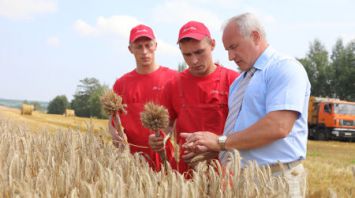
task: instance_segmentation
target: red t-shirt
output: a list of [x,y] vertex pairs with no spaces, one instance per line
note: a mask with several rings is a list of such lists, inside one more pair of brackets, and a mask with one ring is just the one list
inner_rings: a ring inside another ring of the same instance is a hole
[[176,124],[177,142],[180,147],[180,159],[178,169],[179,172],[183,173],[188,171],[189,167],[181,158],[183,151],[181,146],[184,142],[184,139],[179,136],[180,132],[211,131],[219,135],[223,133],[224,126],[228,113],[228,98],[229,88],[231,84],[239,74],[236,72],[221,66],[217,64],[217,69],[212,73],[207,76],[201,77],[192,76],[188,70],[184,71],[174,79],[167,84],[164,90],[162,104],[166,106],[169,111],[170,119],[175,120],[176,118]]
[[[157,170],[160,170],[160,159],[157,153],[151,150],[148,143],[148,137],[152,132],[142,126],[140,118],[140,114],[143,110],[144,104],[151,101],[159,104],[162,94],[163,89],[168,81],[176,76],[177,72],[168,68],[160,66],[160,68],[149,74],[143,75],[138,73],[134,70],[117,79],[112,89],[123,98],[123,104],[127,104],[127,114],[120,114],[121,121],[125,131],[129,143],[131,143],[130,147],[131,153],[141,152],[145,156],[151,167]],[[167,149],[167,156],[169,160],[173,157],[171,145],[169,145]],[[147,147],[142,149],[138,146]]]

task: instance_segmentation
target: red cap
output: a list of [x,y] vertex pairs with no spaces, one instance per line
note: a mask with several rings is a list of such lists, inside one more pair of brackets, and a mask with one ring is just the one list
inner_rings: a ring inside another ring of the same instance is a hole
[[210,33],[208,29],[203,23],[195,21],[189,21],[189,22],[182,26],[179,32],[178,43],[181,39],[186,38],[192,38],[197,40],[201,40],[206,37],[211,38],[211,37]]
[[141,37],[147,37],[151,39],[155,39],[155,37],[153,31],[150,27],[146,26],[147,25],[140,24],[131,29],[130,33],[130,37],[129,40],[131,43],[135,41],[137,39]]

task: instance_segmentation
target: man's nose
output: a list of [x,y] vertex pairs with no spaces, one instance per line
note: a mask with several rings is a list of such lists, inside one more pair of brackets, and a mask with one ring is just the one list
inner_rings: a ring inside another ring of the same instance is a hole
[[234,53],[232,53],[229,49],[228,53],[228,57],[230,61],[234,60],[235,56]]
[[192,55],[191,58],[191,62],[194,64],[198,63],[198,57],[196,55]]
[[142,50],[143,55],[144,54],[148,53],[148,49],[149,50],[147,47],[143,47]]

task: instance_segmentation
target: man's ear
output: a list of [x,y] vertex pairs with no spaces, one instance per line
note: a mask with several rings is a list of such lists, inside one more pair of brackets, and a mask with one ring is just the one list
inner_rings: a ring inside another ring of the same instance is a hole
[[260,43],[261,37],[260,32],[256,31],[252,31],[251,33],[251,37],[254,43],[257,45]]
[[128,50],[131,51],[129,52],[133,54],[131,44],[129,44],[128,46]]
[[157,49],[158,44],[155,40],[155,49]]
[[216,45],[215,39],[211,39],[211,43],[212,49],[213,51]]

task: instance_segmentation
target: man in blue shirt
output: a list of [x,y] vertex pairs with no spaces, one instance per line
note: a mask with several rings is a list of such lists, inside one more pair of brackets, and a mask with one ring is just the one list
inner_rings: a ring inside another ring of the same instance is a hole
[[192,134],[182,134],[186,139],[185,147],[193,152],[220,151],[220,160],[223,165],[227,160],[225,150],[238,149],[242,158],[242,167],[250,160],[256,161],[260,165],[270,165],[273,175],[285,174],[290,188],[290,197],[305,197],[306,173],[301,162],[306,156],[307,136],[308,132],[307,125],[308,102],[310,94],[310,85],[307,74],[303,66],[295,59],[280,54],[270,47],[266,39],[264,30],[257,18],[253,14],[247,13],[232,18],[228,21],[223,33],[223,43],[230,60],[235,62],[243,72],[232,84],[228,101],[229,113],[225,126],[223,136],[218,136],[209,132],[196,132]]

